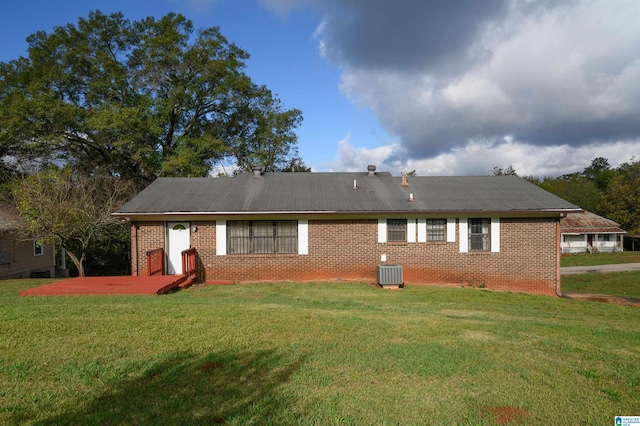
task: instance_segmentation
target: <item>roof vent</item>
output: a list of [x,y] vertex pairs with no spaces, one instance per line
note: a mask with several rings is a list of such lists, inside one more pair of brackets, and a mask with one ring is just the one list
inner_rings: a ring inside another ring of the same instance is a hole
[[254,174],[254,176],[259,177],[261,176],[263,172],[263,168],[262,165],[254,165],[252,168],[252,170]]
[[374,165],[368,165],[367,169],[368,171],[368,176],[375,176],[376,166]]
[[404,186],[408,186],[407,178],[407,174],[404,172],[402,172],[402,181],[401,185]]

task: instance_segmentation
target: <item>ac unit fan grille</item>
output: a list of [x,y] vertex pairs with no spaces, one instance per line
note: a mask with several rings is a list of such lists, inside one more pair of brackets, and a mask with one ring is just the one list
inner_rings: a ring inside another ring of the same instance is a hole
[[403,270],[402,265],[390,264],[388,265],[377,265],[377,279],[379,285],[401,285],[404,283],[403,276]]

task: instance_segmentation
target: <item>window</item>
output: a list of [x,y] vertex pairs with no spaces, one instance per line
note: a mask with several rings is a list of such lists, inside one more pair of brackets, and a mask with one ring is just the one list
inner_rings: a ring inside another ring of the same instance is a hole
[[36,240],[34,240],[34,256],[38,256],[43,255],[43,244],[40,242]]
[[447,222],[446,219],[427,219],[426,223],[427,229],[427,241],[445,241],[446,237],[446,226]]
[[392,242],[407,242],[407,219],[387,219],[387,241]]
[[490,251],[490,235],[491,223],[490,219],[469,219],[469,247],[470,251]]
[[293,254],[297,253],[298,242],[297,229],[297,221],[227,221],[227,246],[228,254]]

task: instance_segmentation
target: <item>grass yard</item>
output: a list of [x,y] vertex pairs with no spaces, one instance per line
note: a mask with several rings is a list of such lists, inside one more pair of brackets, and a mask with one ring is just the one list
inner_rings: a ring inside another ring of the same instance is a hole
[[17,297],[18,291],[41,284],[36,280],[0,281],[0,424],[337,424],[598,425],[613,424],[615,415],[640,415],[640,309],[556,298],[454,288],[408,287],[398,291],[382,290],[360,283],[266,284],[199,287],[163,296],[51,297]]
[[563,255],[561,258],[561,267],[580,266],[589,266],[609,264],[634,263],[640,262],[640,252],[624,251],[626,252],[610,253],[593,253],[595,254],[584,253],[569,255]]
[[562,291],[566,293],[581,293],[602,294],[640,299],[640,271],[629,271],[625,272],[605,273],[575,274],[577,275],[563,275],[561,285]]

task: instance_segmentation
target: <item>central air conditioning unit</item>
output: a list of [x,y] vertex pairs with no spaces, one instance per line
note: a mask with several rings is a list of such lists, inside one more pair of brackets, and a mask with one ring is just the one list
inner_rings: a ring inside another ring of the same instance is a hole
[[399,287],[404,284],[403,275],[403,269],[401,265],[395,264],[386,264],[382,265],[377,265],[377,280],[379,285],[383,287],[388,286]]

